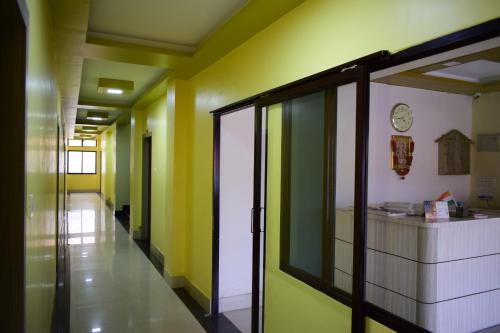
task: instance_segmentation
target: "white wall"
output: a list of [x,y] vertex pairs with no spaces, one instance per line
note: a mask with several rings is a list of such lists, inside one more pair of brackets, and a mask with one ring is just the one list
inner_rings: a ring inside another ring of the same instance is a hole
[[[424,200],[434,199],[446,190],[451,190],[458,200],[469,202],[470,175],[452,176],[438,176],[438,145],[434,141],[442,135],[452,129],[457,129],[469,137],[471,136],[472,107],[472,98],[469,96],[430,91],[419,89],[393,86],[371,82],[370,103],[369,170],[369,190],[368,197],[369,203],[380,203],[386,201],[403,201],[420,203]],[[339,89],[337,146],[338,152],[337,179],[337,207],[352,205],[354,184],[354,150],[355,134],[354,85]],[[407,103],[413,111],[413,127],[402,135],[411,135],[415,143],[414,160],[409,174],[403,180],[390,168],[390,136],[401,134],[393,129],[390,123],[390,112],[395,103]]]
[[250,108],[226,115],[221,117],[220,188],[220,247],[219,278],[219,304],[221,312],[239,308],[250,307],[251,301],[250,295],[252,288],[252,235],[250,230],[251,224],[251,212],[253,196],[253,168],[254,130],[254,109]]

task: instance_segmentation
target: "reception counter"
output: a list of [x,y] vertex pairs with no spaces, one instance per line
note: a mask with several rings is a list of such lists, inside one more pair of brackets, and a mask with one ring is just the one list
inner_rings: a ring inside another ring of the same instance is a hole
[[[422,217],[405,216],[401,217],[389,217],[384,212],[369,211],[367,243],[367,272],[366,297],[369,302],[387,310],[432,332],[472,332],[500,324],[500,216],[489,212],[486,219],[462,219],[454,218],[429,221]],[[350,293],[352,284],[353,209],[337,209],[336,216],[335,261],[335,283],[337,287]]]

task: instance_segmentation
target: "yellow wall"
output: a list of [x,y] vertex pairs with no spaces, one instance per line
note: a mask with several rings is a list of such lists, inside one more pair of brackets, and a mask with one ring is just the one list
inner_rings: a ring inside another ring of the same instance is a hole
[[101,163],[100,152],[100,142],[101,141],[97,140],[97,147],[71,147],[67,146],[66,151],[74,150],[79,151],[95,151],[96,153],[97,164],[96,169],[96,174],[66,174],[67,188],[68,192],[82,192],[86,191],[93,192],[100,192]]
[[105,201],[115,206],[115,189],[116,167],[116,123],[111,126],[109,126],[107,130],[103,132],[100,136],[101,162],[101,188],[100,190],[104,197]]
[[[500,92],[484,94],[477,99],[473,100],[472,121],[472,139],[476,144],[471,146],[471,206],[492,207],[500,208],[500,152],[477,152],[477,136],[479,134],[489,134],[500,133],[500,116],[498,112],[498,107],[500,104]],[[495,199],[487,203],[477,199],[477,177],[484,176],[496,177],[496,182]]]
[[53,44],[51,38],[51,26],[49,9],[46,1],[33,0],[27,1],[29,13],[28,48],[27,107],[27,166],[26,175],[27,181],[26,196],[26,332],[50,332],[51,319],[54,300],[56,269],[56,203],[58,190],[56,186],[57,168],[57,124],[60,119],[60,108],[58,90],[56,84],[53,66]]
[[131,131],[130,154],[130,229],[131,233],[138,231],[141,225],[142,195],[142,136],[144,132],[143,129],[143,114],[142,110],[132,110],[131,115]]
[[[166,254],[166,213],[167,209],[166,192],[167,182],[166,184],[167,171],[166,167],[168,142],[167,141],[167,121],[166,98],[164,95],[143,111],[143,128],[152,135],[151,178],[151,242],[162,254]],[[141,159],[142,157],[142,148],[141,150]]]
[[190,123],[186,105],[187,99],[187,82],[183,80],[172,80],[168,82],[167,93],[142,110],[133,110],[131,122],[131,187],[130,191],[131,205],[131,227],[133,231],[138,231],[142,223],[141,219],[142,167],[142,148],[143,136],[147,133],[152,134],[152,178],[151,201],[152,245],[158,249],[164,256],[164,270],[171,277],[183,276],[185,272],[185,232],[187,188],[185,182],[188,168],[187,159],[189,137],[186,130]]
[[142,151],[143,137],[146,133],[150,133],[152,138],[151,177],[151,244],[159,250],[162,254],[166,254],[166,217],[166,178],[167,172],[166,168],[167,154],[167,122],[166,97],[162,96],[143,110],[133,110],[131,124],[131,210],[131,227],[133,231],[137,232],[142,224],[141,212],[142,206]]
[[[192,128],[188,128],[190,135],[190,167],[186,179],[188,189],[186,277],[206,295],[210,295],[211,283],[212,180],[212,118],[209,111],[266,90],[315,73],[379,50],[386,49],[392,52],[495,18],[500,12],[500,3],[494,0],[474,1],[401,1],[397,0],[369,1],[354,0],[334,1],[310,0],[299,6],[266,29],[188,81],[190,87],[189,108],[192,113]],[[270,302],[266,310],[266,326],[273,332],[297,332],[312,331],[310,326],[313,322],[317,331],[344,331],[350,328],[349,309],[278,270],[276,261],[271,256],[266,278],[266,304]],[[270,251],[277,248],[279,236],[275,229],[279,220],[269,219],[267,246]],[[380,331],[381,326],[369,323],[368,331]]]

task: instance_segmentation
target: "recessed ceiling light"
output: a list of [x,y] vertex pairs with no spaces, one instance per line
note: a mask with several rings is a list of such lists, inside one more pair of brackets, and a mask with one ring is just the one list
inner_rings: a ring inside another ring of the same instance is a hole
[[87,278],[86,277],[85,282],[89,282],[88,283],[93,281],[93,279],[91,278]]
[[98,78],[98,85],[97,89],[99,93],[116,94],[122,95],[120,94],[129,95],[133,93],[134,87],[134,81],[105,78]]
[[108,114],[103,112],[94,112],[88,111],[86,115],[86,118],[90,120],[95,120],[100,121],[108,119]]
[[92,328],[92,333],[101,332],[101,328],[99,327],[95,328]]
[[112,94],[119,95],[123,94],[123,90],[120,89],[108,88],[107,91],[108,94]]

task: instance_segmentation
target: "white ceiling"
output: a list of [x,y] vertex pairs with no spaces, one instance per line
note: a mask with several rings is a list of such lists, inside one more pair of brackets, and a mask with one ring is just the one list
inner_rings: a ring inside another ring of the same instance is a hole
[[144,40],[154,42],[173,44],[184,46],[197,47],[209,35],[245,5],[250,0],[123,0],[91,0],[91,5],[89,23],[89,33],[106,34],[118,37],[127,37],[132,40]]
[[428,75],[447,78],[476,83],[485,83],[498,80],[500,73],[500,63],[498,62],[487,60],[477,60],[438,70],[427,72],[424,74]]

